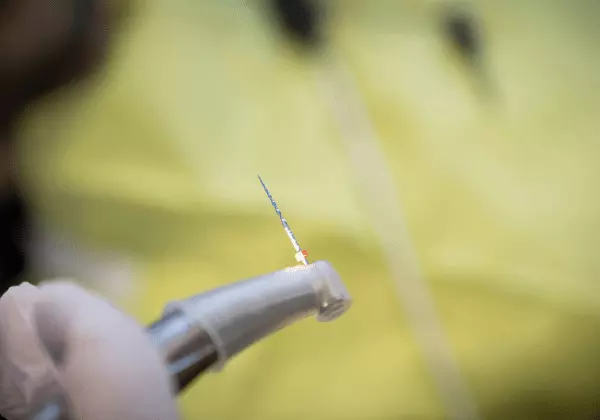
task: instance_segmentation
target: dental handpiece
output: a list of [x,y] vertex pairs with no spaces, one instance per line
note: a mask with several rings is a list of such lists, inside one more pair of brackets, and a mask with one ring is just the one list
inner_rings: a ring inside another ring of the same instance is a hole
[[[149,335],[160,351],[173,379],[175,390],[179,393],[203,373],[210,370],[218,371],[233,357],[256,342],[297,321],[313,315],[321,322],[332,321],[347,311],[351,304],[351,298],[339,276],[331,264],[325,261],[318,261],[312,264],[296,266],[246,280],[241,281],[184,299],[167,305],[161,318],[147,328]],[[38,406],[28,418],[32,420],[68,420],[68,405],[64,398],[57,397]]]

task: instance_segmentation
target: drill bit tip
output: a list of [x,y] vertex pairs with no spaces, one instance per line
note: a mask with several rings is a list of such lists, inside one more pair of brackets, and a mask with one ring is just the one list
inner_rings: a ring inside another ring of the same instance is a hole
[[298,262],[302,262],[304,265],[308,265],[309,263],[307,259],[308,253],[300,247],[298,242],[290,228],[286,220],[283,216],[277,204],[273,198],[262,178],[258,174],[258,178],[275,211],[279,217],[281,221],[282,225],[296,252],[295,257]]

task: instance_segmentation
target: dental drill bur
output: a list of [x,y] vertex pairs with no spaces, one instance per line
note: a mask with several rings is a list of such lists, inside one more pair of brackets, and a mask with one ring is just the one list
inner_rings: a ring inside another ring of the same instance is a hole
[[309,265],[307,258],[308,254],[307,251],[302,249],[290,228],[286,220],[283,216],[281,212],[261,177],[258,174],[258,178],[262,186],[272,205],[280,219],[284,229],[292,244],[296,252],[295,257],[298,262],[301,262],[305,265]]

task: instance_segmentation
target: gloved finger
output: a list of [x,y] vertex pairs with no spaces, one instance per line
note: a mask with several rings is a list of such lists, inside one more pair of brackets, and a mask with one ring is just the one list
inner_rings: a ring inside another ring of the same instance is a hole
[[39,335],[49,354],[58,362],[57,369],[58,378],[67,395],[72,417],[84,420],[172,420],[177,419],[177,410],[170,377],[158,350],[150,340],[143,327],[104,300],[71,283],[60,282],[40,285],[44,304],[38,303],[37,318],[43,319],[37,326]]
[[0,413],[9,420],[24,418],[30,408],[39,394],[39,390],[56,384],[57,371],[38,340],[35,322],[32,316],[33,308],[44,299],[40,290],[31,284],[24,283],[19,286],[11,287],[0,299]]

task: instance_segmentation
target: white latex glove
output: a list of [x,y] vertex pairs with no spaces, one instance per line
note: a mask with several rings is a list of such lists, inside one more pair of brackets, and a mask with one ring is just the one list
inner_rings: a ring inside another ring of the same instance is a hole
[[100,298],[71,283],[65,282],[53,282],[36,287],[27,283],[12,288],[0,298],[0,413],[10,420],[23,419],[30,409],[55,392],[61,392],[68,403],[70,418],[81,420],[177,420],[178,414],[169,375],[155,346],[151,343],[142,326]]

